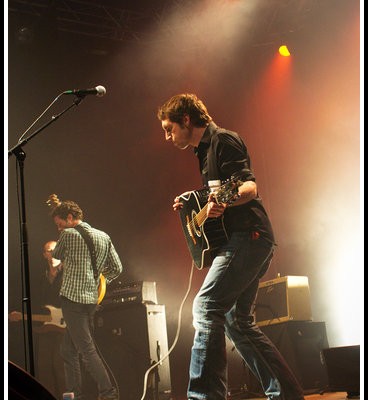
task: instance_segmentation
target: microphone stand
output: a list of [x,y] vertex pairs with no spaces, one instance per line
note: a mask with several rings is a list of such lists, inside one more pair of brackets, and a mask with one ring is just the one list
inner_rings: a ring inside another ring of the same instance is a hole
[[[78,105],[83,100],[84,96],[78,96],[71,105],[58,114],[51,117],[51,120],[46,123],[27,138],[22,140],[8,151],[8,158],[12,155],[16,157],[20,172],[21,216],[21,238],[22,260],[25,281],[24,296],[21,302],[26,305],[27,325],[29,367],[29,371],[32,376],[35,376],[33,346],[31,300],[30,293],[29,264],[28,241],[26,218],[24,178],[24,162],[26,155],[22,148],[28,141],[56,120],[71,108]],[[22,307],[22,312],[24,312],[24,307]],[[27,367],[27,359],[26,361],[26,369]]]

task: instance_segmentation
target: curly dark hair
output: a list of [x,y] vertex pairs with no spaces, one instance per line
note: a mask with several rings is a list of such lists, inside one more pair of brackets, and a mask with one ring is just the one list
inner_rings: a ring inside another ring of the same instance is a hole
[[181,124],[183,120],[184,115],[189,115],[190,119],[194,126],[199,127],[203,127],[213,120],[209,114],[206,107],[202,101],[194,94],[183,93],[185,94],[179,94],[172,97],[160,107],[159,107],[157,115],[158,119],[162,121],[168,119],[172,122],[175,122]]
[[57,216],[65,221],[70,213],[73,217],[73,219],[78,219],[83,220],[83,212],[79,206],[78,204],[73,201],[69,200],[64,200],[66,201],[63,201],[52,210],[51,215],[53,217]]

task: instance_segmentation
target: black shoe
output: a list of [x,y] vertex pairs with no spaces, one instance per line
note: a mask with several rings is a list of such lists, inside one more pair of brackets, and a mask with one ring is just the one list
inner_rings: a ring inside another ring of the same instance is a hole
[[119,398],[117,394],[110,394],[112,395],[98,396],[98,400],[119,400]]
[[119,396],[117,390],[115,389],[114,388],[111,392],[111,393],[104,395],[100,395],[98,396],[98,400],[119,400]]

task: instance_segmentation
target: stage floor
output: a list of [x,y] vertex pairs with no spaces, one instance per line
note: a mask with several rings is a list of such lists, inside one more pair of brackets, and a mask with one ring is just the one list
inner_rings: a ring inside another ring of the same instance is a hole
[[[360,397],[358,396],[354,396],[348,397],[348,396],[347,392],[325,392],[321,394],[315,394],[305,395],[305,400],[347,400],[360,399]],[[242,394],[235,394],[231,396],[228,397],[228,400],[267,400],[267,398],[265,397],[253,397],[250,395],[246,393]],[[187,400],[186,397],[185,398],[177,399],[175,400]]]
[[[360,399],[360,397],[358,396],[354,396],[348,397],[347,393],[345,392],[326,392],[322,394],[317,394],[305,395],[305,400],[347,400]],[[244,400],[242,399],[251,400],[267,400],[267,398],[265,397],[249,397],[245,394],[244,396],[240,395],[234,396],[229,397],[229,400]]]

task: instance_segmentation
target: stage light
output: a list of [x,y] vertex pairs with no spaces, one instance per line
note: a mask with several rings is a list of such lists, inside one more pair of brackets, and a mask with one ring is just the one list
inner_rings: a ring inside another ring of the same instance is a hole
[[281,56],[288,57],[290,56],[290,53],[288,47],[285,45],[281,45],[279,48],[279,53]]

